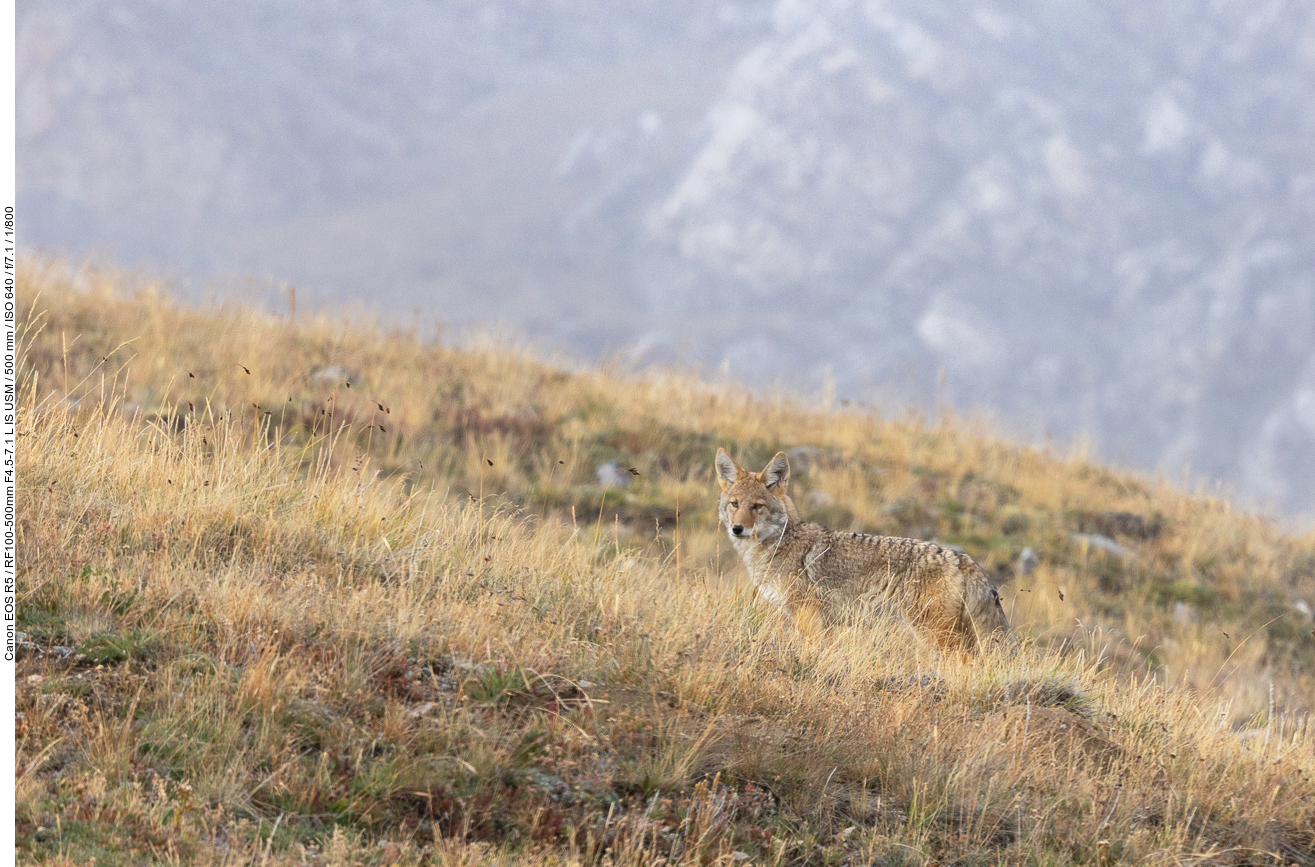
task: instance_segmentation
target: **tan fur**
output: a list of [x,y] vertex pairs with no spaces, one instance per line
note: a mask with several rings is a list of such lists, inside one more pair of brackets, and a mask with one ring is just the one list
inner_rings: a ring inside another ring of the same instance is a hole
[[716,465],[722,492],[718,513],[756,588],[764,598],[788,611],[800,632],[811,633],[838,619],[844,609],[863,602],[898,611],[942,645],[972,651],[991,635],[1008,633],[1009,627],[995,588],[980,565],[967,556],[933,543],[910,539],[837,532],[804,520],[788,495],[789,465],[785,455],[779,452],[761,473],[748,473],[719,448]]

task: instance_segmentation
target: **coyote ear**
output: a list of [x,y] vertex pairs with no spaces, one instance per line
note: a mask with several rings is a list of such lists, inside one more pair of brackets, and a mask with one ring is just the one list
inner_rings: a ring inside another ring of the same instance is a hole
[[740,473],[740,468],[724,449],[719,448],[715,461],[719,482],[723,490],[737,481]]
[[766,486],[772,488],[779,486],[783,488],[789,481],[789,466],[787,456],[782,452],[778,452],[767,465],[761,476]]

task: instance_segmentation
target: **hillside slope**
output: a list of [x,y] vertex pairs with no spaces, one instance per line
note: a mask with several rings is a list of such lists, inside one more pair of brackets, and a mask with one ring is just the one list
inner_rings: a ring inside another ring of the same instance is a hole
[[[1065,456],[1014,447],[964,421],[890,423],[860,408],[814,406],[682,376],[554,368],[511,346],[455,348],[346,321],[279,321],[243,308],[197,313],[128,276],[26,260],[22,270],[24,365],[21,454],[19,834],[22,857],[64,863],[262,859],[267,863],[472,863],[511,856],[542,862],[838,862],[842,860],[1177,863],[1190,853],[1228,863],[1314,863],[1315,744],[1307,722],[1315,683],[1315,649],[1301,605],[1315,597],[1315,545],[1215,502]],[[838,626],[819,642],[803,642],[749,591],[715,524],[711,456],[723,444],[750,466],[783,447],[794,455],[802,508],[837,527],[929,537],[965,548],[998,576],[1023,649],[969,664],[943,658],[895,622]],[[1024,547],[1036,552],[1036,568],[1012,577]]]

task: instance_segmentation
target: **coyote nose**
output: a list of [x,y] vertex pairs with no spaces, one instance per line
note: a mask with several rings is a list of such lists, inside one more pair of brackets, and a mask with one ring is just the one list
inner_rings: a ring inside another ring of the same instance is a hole
[[733,535],[737,536],[741,536],[744,531],[744,527],[738,524],[731,527],[731,531]]

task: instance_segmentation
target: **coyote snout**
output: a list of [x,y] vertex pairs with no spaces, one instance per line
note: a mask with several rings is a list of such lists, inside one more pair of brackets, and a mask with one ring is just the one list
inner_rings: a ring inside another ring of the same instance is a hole
[[753,582],[766,599],[788,610],[800,629],[810,629],[822,619],[831,619],[846,605],[873,596],[892,604],[943,645],[974,651],[986,637],[1009,629],[997,592],[980,565],[967,556],[931,543],[911,539],[836,532],[803,519],[787,493],[790,469],[786,455],[778,452],[760,473],[748,472],[720,448],[715,461],[722,493],[718,513]]

